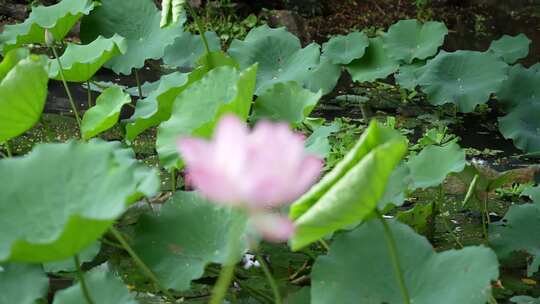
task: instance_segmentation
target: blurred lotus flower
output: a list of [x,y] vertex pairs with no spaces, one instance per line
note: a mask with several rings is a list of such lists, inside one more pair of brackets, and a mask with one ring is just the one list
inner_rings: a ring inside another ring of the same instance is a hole
[[270,213],[270,209],[290,203],[300,196],[318,179],[323,165],[321,159],[305,153],[303,136],[292,132],[286,124],[259,122],[251,133],[244,123],[234,116],[225,116],[219,123],[211,141],[194,138],[181,138],[178,143],[178,148],[185,162],[191,184],[210,200],[218,203],[246,209],[251,216],[252,225],[266,239],[275,241],[288,239],[295,229],[287,218]]

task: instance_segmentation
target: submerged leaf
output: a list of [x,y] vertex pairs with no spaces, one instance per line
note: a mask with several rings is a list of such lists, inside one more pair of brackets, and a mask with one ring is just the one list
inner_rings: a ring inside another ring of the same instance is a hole
[[41,56],[29,55],[28,51],[24,49],[15,49],[8,53],[0,64],[0,143],[4,142],[22,134],[33,126],[40,119],[46,101],[48,84],[48,77],[46,67],[46,59]]
[[292,250],[297,250],[338,230],[360,222],[372,214],[378,202],[383,196],[388,178],[405,153],[407,145],[405,139],[395,131],[382,127],[373,121],[354,147],[337,166],[290,207],[290,217],[295,220],[296,232],[291,241]]
[[112,69],[116,74],[130,75],[133,69],[139,69],[143,67],[146,60],[151,59],[157,60],[162,58],[167,47],[172,44],[183,33],[182,28],[185,18],[165,28],[160,28],[161,13],[156,7],[153,1],[141,0],[118,1],[114,0],[101,0],[101,5],[88,16],[83,18],[81,25],[81,40],[86,43],[95,40],[98,36],[111,37],[117,34],[125,38],[127,42],[127,53],[113,58],[105,65]]
[[[497,258],[490,249],[483,247],[468,247],[461,250],[453,250],[437,253],[426,239],[418,235],[409,227],[394,221],[387,221],[396,242],[398,258],[411,303],[420,304],[485,304],[491,295],[491,281],[496,280],[499,274]],[[391,258],[385,238],[383,226],[379,221],[371,220],[353,231],[337,236],[332,244],[328,255],[319,257],[313,267],[311,295],[313,304],[325,304],[338,302],[342,304],[403,303],[403,298],[391,262]]]
[[[108,61],[113,57],[125,53],[127,48],[125,39],[117,35],[107,39],[101,36],[89,44],[85,45],[69,44],[64,53],[60,58],[62,64],[65,80],[72,82],[84,82],[92,78],[97,71]],[[62,80],[57,60],[50,59],[50,66],[49,77],[58,80]]]
[[483,53],[471,51],[458,51],[451,53],[442,51],[433,59],[428,62],[424,69],[423,73],[418,82],[423,92],[427,94],[428,101],[434,105],[440,105],[448,103],[454,103],[460,112],[468,113],[474,111],[477,105],[485,103],[489,100],[491,94],[496,92],[501,86],[503,82],[507,77],[507,65],[501,60],[490,53]]
[[1,214],[0,221],[0,260],[35,262],[53,261],[70,257],[89,245],[102,235],[125,210],[129,204],[144,195],[150,196],[156,193],[159,186],[156,171],[145,168],[134,159],[132,151],[120,149],[120,143],[94,141],[87,143],[70,142],[63,144],[43,144],[36,146],[28,156],[0,160],[0,210]]
[[81,131],[83,138],[87,140],[113,127],[118,121],[122,107],[127,104],[131,103],[131,99],[130,95],[126,93],[118,86],[113,86],[103,91],[101,95],[96,100],[96,105],[88,110],[84,115],[82,120]]
[[369,46],[366,51],[365,55],[361,58],[353,61],[345,67],[351,75],[354,81],[359,82],[369,82],[385,78],[398,70],[399,66],[398,61],[389,57],[383,46],[382,38],[379,37],[375,38],[371,38]]
[[436,54],[439,48],[444,42],[445,37],[448,33],[448,30],[444,23],[431,21],[423,24],[417,20],[402,20],[398,22],[390,27],[387,34],[383,36],[384,46],[387,53],[391,58],[402,61],[409,64],[415,59],[426,59]]
[[[246,227],[246,218],[235,210],[221,207],[204,199],[197,192],[177,192],[165,205],[158,214],[145,215],[139,220],[135,232],[134,249],[157,276],[160,281],[165,287],[181,291],[189,289],[192,280],[200,278],[204,273],[205,266],[210,263],[226,263],[230,251],[229,244],[231,238],[242,238]],[[237,249],[238,259],[244,250]],[[241,247],[245,248],[246,243]]]
[[57,4],[49,6],[39,6],[33,8],[28,18],[22,24],[6,25],[3,32],[0,35],[0,45],[2,45],[3,52],[5,55],[8,51],[24,44],[37,43],[45,44],[45,29],[53,36],[56,41],[62,41],[65,36],[79,20],[84,15],[88,15],[93,9],[95,5],[92,0],[63,0]]

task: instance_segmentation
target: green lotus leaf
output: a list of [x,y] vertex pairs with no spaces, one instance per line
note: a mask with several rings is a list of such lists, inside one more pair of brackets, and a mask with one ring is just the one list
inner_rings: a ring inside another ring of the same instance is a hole
[[[395,221],[387,221],[395,240],[397,253],[406,287],[409,293],[410,303],[421,304],[485,304],[491,296],[491,282],[497,279],[499,274],[497,258],[492,250],[481,246],[469,247],[459,250],[451,250],[438,253],[433,249],[427,239],[417,234],[408,226]],[[313,266],[311,296],[312,304],[340,303],[340,304],[403,303],[403,297],[396,279],[394,270],[391,266],[391,258],[385,238],[383,226],[379,221],[369,221],[352,231],[337,236],[331,246],[328,255],[319,257]]]
[[410,158],[406,164],[409,168],[413,181],[412,186],[415,190],[421,188],[423,189],[440,185],[450,173],[455,173],[460,172],[464,169],[466,164],[465,152],[457,143],[450,143],[444,146],[436,146],[432,145],[425,148],[417,155]]
[[393,171],[388,180],[384,194],[378,203],[378,208],[381,210],[385,210],[389,205],[398,206],[402,206],[405,200],[406,196],[405,192],[411,188],[413,181],[411,175],[410,169],[406,164],[402,163]]
[[431,227],[432,218],[434,210],[433,206],[433,202],[425,204],[415,204],[413,208],[406,210],[401,211],[397,211],[396,215],[396,219],[400,222],[405,224],[414,229],[418,234],[426,235]]
[[397,131],[382,127],[373,121],[354,147],[336,167],[291,206],[289,216],[295,220],[296,232],[290,242],[292,249],[297,250],[338,230],[357,223],[371,215],[384,194],[386,185],[389,177],[405,153],[407,148],[406,140]]
[[389,57],[410,64],[415,59],[426,59],[436,54],[439,47],[443,45],[445,37],[448,33],[448,30],[444,23],[438,22],[427,22],[423,24],[417,20],[402,20],[391,26],[388,31],[383,37],[384,47]]
[[304,287],[301,289],[293,293],[288,296],[285,303],[292,304],[310,304],[311,302],[311,292],[310,287]]
[[[65,81],[76,82],[84,82],[92,78],[97,71],[108,61],[115,56],[126,53],[127,46],[124,38],[116,35],[108,39],[101,36],[89,44],[85,45],[69,44],[64,53],[60,58],[64,72]],[[57,60],[50,58],[50,64],[49,77],[56,80],[62,80]]]
[[389,57],[383,46],[382,38],[378,37],[376,38],[371,38],[370,43],[363,57],[355,60],[346,66],[347,71],[349,72],[355,82],[371,82],[379,79],[383,79],[387,77],[398,70],[399,66],[397,61]]
[[22,264],[15,263],[0,265],[0,303],[35,304],[37,300],[43,298],[46,294],[48,289],[49,281],[48,277],[42,269],[40,265]]
[[81,40],[86,43],[93,41],[100,35],[107,37],[111,37],[117,34],[125,38],[127,43],[127,53],[117,56],[108,61],[105,66],[111,68],[116,74],[130,75],[133,69],[141,69],[147,59],[161,59],[167,47],[174,43],[175,39],[183,33],[182,28],[185,18],[165,28],[160,28],[161,13],[156,7],[153,1],[143,0],[118,1],[113,0],[101,0],[101,6],[95,9],[90,15],[83,18],[81,26]]
[[537,73],[540,73],[540,63],[536,63],[536,64],[530,67],[529,70],[531,70]]
[[350,63],[354,60],[360,58],[364,55],[369,43],[368,37],[363,32],[352,32],[345,36],[339,35],[332,37],[327,43],[323,44],[323,55],[329,58],[331,63],[339,65],[346,65]]
[[538,118],[538,114],[540,110],[540,103],[532,103],[528,104],[524,104],[512,109],[508,115],[498,119],[499,125],[499,130],[506,139],[511,139],[516,147],[525,152],[533,154],[540,152],[540,121]]
[[[43,266],[44,270],[48,273],[69,272],[75,272],[76,270],[73,257],[71,257],[66,259],[52,262],[44,263]],[[101,242],[97,241],[82,250],[77,254],[81,263],[91,262],[98,254],[101,248]]]
[[489,229],[489,236],[490,244],[500,258],[504,260],[508,258],[512,253],[519,252],[523,252],[529,255],[529,263],[527,269],[528,276],[531,276],[540,269],[540,234],[536,232],[540,231],[540,205],[538,201],[532,204],[516,205],[511,206],[502,221],[490,224]]
[[[189,289],[191,281],[203,277],[205,266],[210,263],[225,263],[230,252],[229,243],[230,238],[241,238],[246,228],[246,217],[234,209],[221,207],[204,199],[197,192],[177,192],[157,214],[143,215],[138,222],[135,230],[134,249],[157,276],[161,283],[167,288],[183,291]],[[247,244],[243,244],[241,251],[245,250]],[[238,258],[240,258],[242,252],[237,252]],[[153,246],[148,246],[149,242]]]
[[330,62],[330,59],[325,56],[321,56],[320,59],[319,65],[312,70],[312,74],[308,79],[304,80],[304,86],[314,92],[322,91],[323,96],[332,92],[336,86],[341,76],[342,70],[342,66],[334,64]]
[[454,103],[460,112],[473,112],[477,105],[485,103],[489,100],[491,94],[497,92],[503,82],[507,77],[507,64],[490,53],[485,53],[470,51],[458,51],[451,53],[441,51],[436,57],[428,62],[421,77],[418,81],[423,92],[427,94],[428,101],[434,105],[440,105],[448,103]]
[[532,201],[540,201],[540,186],[537,186],[533,187],[529,187],[524,190],[521,195],[529,197]]
[[29,55],[28,51],[24,49],[16,49],[7,53],[0,65],[0,143],[20,135],[32,127],[40,118],[46,101],[48,85],[48,77],[46,67],[46,58],[41,56]]
[[231,112],[243,119],[247,118],[251,106],[256,78],[257,64],[241,72],[234,68],[227,66],[219,67],[209,72],[200,80],[192,84],[177,97],[174,102],[170,119],[162,123],[158,129],[156,148],[163,166],[168,169],[175,168],[181,168],[183,165],[179,157],[176,147],[177,139],[181,136],[190,136],[209,137],[212,133],[215,125],[223,114]]
[[399,71],[395,76],[396,83],[401,87],[410,90],[415,90],[419,83],[419,79],[420,79],[425,69],[425,61],[416,61],[411,64],[407,65],[402,65],[399,67]]
[[511,36],[505,35],[498,40],[492,42],[488,51],[493,53],[497,56],[502,58],[505,62],[509,64],[513,64],[520,59],[527,57],[529,53],[529,49],[531,41],[525,34],[520,34],[516,36]]
[[[166,65],[177,67],[193,67],[197,61],[206,51],[200,35],[195,35],[188,32],[183,32],[174,42],[174,43],[167,47],[164,54],[163,61]],[[208,41],[209,45],[211,51],[219,51],[221,48],[221,41],[215,32],[206,32],[205,36]]]
[[113,86],[103,91],[101,95],[96,100],[96,105],[86,111],[82,120],[81,131],[83,138],[87,140],[113,127],[118,121],[122,107],[127,104],[131,103],[131,96],[123,91],[119,86]]
[[102,235],[125,210],[128,205],[144,195],[154,195],[159,188],[156,170],[149,170],[135,160],[132,150],[120,149],[120,143],[93,141],[86,143],[71,142],[63,144],[41,144],[36,146],[31,153],[23,157],[0,160],[0,208],[2,215],[0,219],[0,260],[31,262],[42,262],[55,261],[70,257],[89,245]]
[[311,112],[317,104],[322,96],[322,92],[317,93],[313,93],[309,90],[302,88],[297,82],[285,82],[283,83],[277,83],[262,92],[255,101],[253,109],[255,119],[269,119],[279,121],[286,121],[290,123],[297,124],[301,123]]
[[[138,303],[133,295],[131,295],[128,289],[124,284],[121,279],[109,272],[101,269],[95,269],[85,274],[85,281],[88,291],[90,297],[94,303],[105,304],[136,304]],[[80,283],[77,284],[61,291],[57,292],[54,298],[53,304],[77,304],[86,303]]]
[[326,158],[331,150],[331,146],[329,140],[330,135],[339,131],[341,126],[335,122],[329,125],[317,127],[310,136],[306,139],[305,143],[306,151],[313,154],[318,155],[322,158]]
[[257,86],[256,91],[257,95],[273,85],[280,82],[295,81],[302,84],[312,76],[312,70],[318,66],[320,58],[320,47],[316,44],[312,44],[302,49],[299,39],[284,28],[272,29],[265,25],[250,30],[244,41],[236,40],[233,41],[228,51],[231,56],[238,61],[242,70],[256,63],[259,65],[259,71],[257,75]]
[[0,37],[0,45],[2,45],[3,52],[5,55],[8,51],[24,44],[35,43],[45,43],[45,28],[49,31],[57,41],[62,41],[65,36],[79,20],[83,15],[87,15],[94,9],[94,2],[90,0],[64,0],[57,4],[49,6],[39,6],[33,8],[28,18],[22,24],[6,25]]
[[510,299],[510,300],[512,303],[523,304],[540,304],[540,298],[534,298],[527,296],[515,296]]
[[518,64],[510,67],[508,74],[508,79],[504,81],[497,94],[497,98],[504,106],[508,110],[521,105],[537,104],[540,103],[540,73],[536,72],[533,68],[527,69],[520,65]]
[[[161,16],[160,26],[163,27],[169,26],[171,23],[173,24],[179,21],[181,17],[184,12],[184,5],[186,4],[186,0],[162,0],[162,8],[163,8]],[[187,4],[190,5],[192,4]]]

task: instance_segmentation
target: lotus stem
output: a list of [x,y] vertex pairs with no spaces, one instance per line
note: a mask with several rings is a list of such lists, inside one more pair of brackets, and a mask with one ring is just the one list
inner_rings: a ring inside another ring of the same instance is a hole
[[82,129],[82,125],[81,120],[79,114],[75,105],[75,103],[68,85],[64,75],[64,70],[62,64],[55,47],[54,45],[50,45],[50,47],[57,61],[59,68],[60,75],[71,106],[72,110],[74,113],[79,129],[80,130]]
[[227,260],[223,265],[217,281],[212,291],[212,296],[209,303],[212,304],[222,304],[225,297],[228,289],[233,279],[235,267],[237,262],[237,258],[236,254],[240,245],[240,239],[234,237],[229,240],[228,248],[229,250]]
[[265,260],[261,255],[257,255],[256,258],[260,265],[265,275],[272,290],[274,297],[274,303],[277,304],[282,304],[282,301],[279,289],[273,276],[270,271],[268,266]]
[[195,22],[200,33],[200,36],[202,41],[205,48],[206,53],[208,54],[211,52],[208,41],[205,36],[205,32],[206,30],[203,25],[200,18],[199,17],[193,8],[188,2],[186,5],[187,6],[190,13]]
[[134,75],[135,73],[135,77],[138,93],[140,99],[143,99],[143,94],[140,79],[139,77],[138,70],[135,70]]
[[90,80],[87,80],[87,86],[88,102],[88,108],[91,108],[92,106],[92,95],[90,86],[91,84],[90,85]]
[[74,255],[74,261],[78,278],[81,289],[84,297],[87,303],[88,304],[94,304],[94,302],[91,297],[84,276],[84,274],[81,269],[80,264],[81,266],[80,260],[78,255]]
[[442,221],[445,227],[448,232],[454,239],[456,243],[460,248],[464,248],[463,244],[460,241],[458,237],[453,231],[445,217],[444,219],[443,217]]
[[486,245],[490,244],[489,243],[488,226],[490,223],[490,218],[488,208],[488,194],[486,193],[483,201],[482,212],[482,222],[484,238]]
[[127,252],[133,260],[137,266],[144,274],[147,278],[151,280],[160,291],[168,298],[174,302],[176,298],[163,286],[161,284],[156,276],[150,269],[135,252],[128,243],[122,235],[120,231],[113,227],[111,227],[110,230],[113,235]]
[[6,141],[5,143],[4,141],[4,145],[7,155],[7,157],[10,158],[13,156],[12,153],[11,148],[9,142],[10,141]]
[[324,249],[328,252],[330,249],[330,248],[328,244],[325,240],[321,239],[320,241],[319,239],[319,242]]
[[385,237],[389,251],[389,253],[394,270],[395,274],[403,299],[403,304],[410,304],[410,298],[408,290],[406,286],[404,276],[401,267],[397,251],[397,248],[394,236],[388,224],[381,214],[379,210],[376,209],[375,212],[382,225],[383,225]]

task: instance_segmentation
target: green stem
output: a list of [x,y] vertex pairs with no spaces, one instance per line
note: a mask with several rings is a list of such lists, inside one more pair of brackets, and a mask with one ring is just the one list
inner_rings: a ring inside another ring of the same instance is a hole
[[192,6],[188,3],[186,5],[199,30],[202,41],[205,48],[206,53],[208,54],[211,52],[208,41],[205,36],[205,29],[200,19],[195,11]]
[[486,245],[489,243],[488,226],[490,222],[488,207],[488,195],[486,192],[485,196],[486,195],[485,199],[483,200],[482,213],[482,222],[484,238]]
[[75,104],[74,100],[72,96],[69,88],[67,83],[65,79],[64,72],[62,64],[55,47],[53,46],[50,47],[56,59],[59,66],[59,70],[62,81],[69,100],[76,119],[77,123],[79,127],[79,130],[81,130],[81,120],[76,107]]
[[87,80],[87,86],[88,102],[88,108],[91,108],[92,106],[92,95],[90,86],[91,84],[90,85],[90,80]]
[[134,75],[135,73],[135,78],[138,92],[140,100],[141,99],[143,99],[143,96],[141,84],[138,72],[138,70],[135,70]]
[[228,289],[232,281],[234,276],[234,272],[237,261],[237,256],[238,248],[240,245],[240,239],[234,237],[229,240],[228,249],[228,254],[227,261],[223,265],[220,274],[216,283],[212,291],[212,296],[209,304],[221,304],[225,298]]
[[91,297],[84,277],[84,274],[81,269],[80,264],[81,266],[80,260],[78,255],[74,255],[74,261],[76,269],[79,282],[84,297],[87,303],[88,304],[94,304],[94,302]]
[[9,142],[10,141],[6,141],[5,143],[4,141],[4,145],[7,155],[7,157],[10,158],[13,156],[12,153],[11,148]]
[[393,234],[388,224],[381,214],[378,210],[375,211],[384,229],[385,237],[389,251],[389,253],[396,277],[400,290],[402,294],[404,304],[410,304],[410,298],[408,290],[406,286],[405,281],[400,264],[395,241]]
[[458,237],[453,231],[445,217],[444,219],[443,217],[442,221],[446,229],[451,236],[452,236],[459,247],[462,248],[464,247],[462,243],[460,241]]
[[158,279],[152,271],[148,267],[140,258],[131,247],[127,242],[120,232],[116,228],[112,227],[110,229],[111,232],[119,242],[122,246],[128,253],[139,268],[157,287],[165,296],[174,302],[175,300],[174,296],[164,287],[161,285]]
[[262,256],[258,255],[256,257],[265,275],[272,290],[274,296],[275,304],[282,304],[282,299],[277,285],[276,282],[271,273],[266,262]]
[[331,250],[330,249],[330,248],[327,242],[322,239],[320,239],[319,242],[323,248],[327,251]]
[[177,188],[177,184],[176,173],[177,173],[175,168],[172,168],[171,171],[171,190],[173,193],[175,192]]

